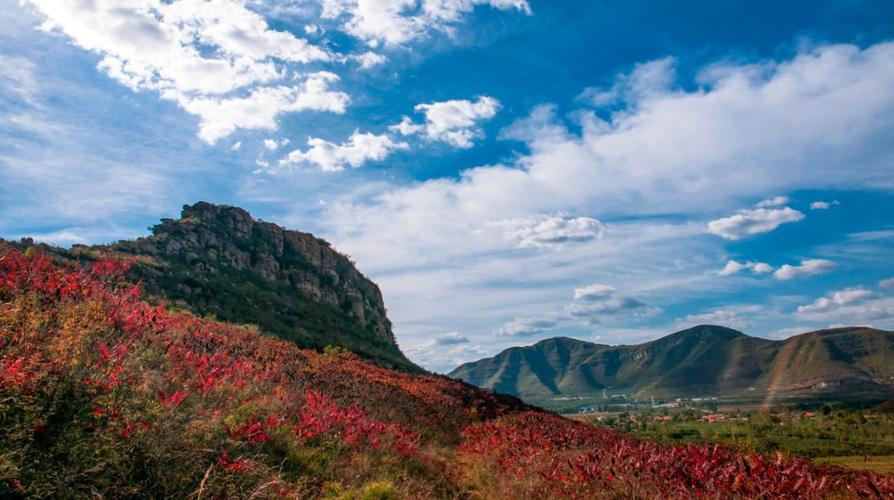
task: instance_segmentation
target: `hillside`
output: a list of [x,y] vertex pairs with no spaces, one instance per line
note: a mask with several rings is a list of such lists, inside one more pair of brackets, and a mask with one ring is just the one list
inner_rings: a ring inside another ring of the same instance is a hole
[[629,346],[607,346],[566,338],[547,339],[532,346],[510,348],[494,357],[464,364],[449,375],[478,386],[534,400],[550,397],[605,394],[663,398],[721,396],[763,400],[780,397],[816,397],[871,402],[880,402],[894,396],[894,332],[857,327],[810,332],[781,341],[775,341],[751,337],[732,329],[716,326],[702,325],[675,333],[651,342]]
[[89,247],[76,244],[71,250],[39,246],[40,250],[65,258],[89,262],[108,256],[134,260],[129,272],[130,280],[141,282],[146,293],[173,306],[229,322],[256,325],[263,331],[294,342],[300,346],[320,350],[329,345],[343,347],[383,366],[415,371],[420,370],[403,355],[396,343],[379,287],[359,272],[349,258],[333,249],[329,243],[308,233],[286,230],[274,224],[253,219],[248,212],[239,208],[201,202],[184,206],[180,220],[165,219],[153,228],[150,236],[108,245]]
[[238,326],[176,312],[143,301],[140,288],[125,280],[126,262],[102,259],[90,266],[62,265],[37,252],[22,253],[0,242],[0,495],[4,498],[362,498],[686,498],[711,496],[749,498],[879,497],[894,494],[894,477],[813,464],[809,460],[746,454],[724,446],[704,445],[666,446],[563,418],[446,377],[387,370],[344,353],[323,354]]

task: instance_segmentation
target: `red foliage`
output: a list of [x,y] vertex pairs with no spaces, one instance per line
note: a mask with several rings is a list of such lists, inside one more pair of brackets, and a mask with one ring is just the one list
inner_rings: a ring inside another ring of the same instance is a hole
[[549,414],[525,412],[469,427],[464,433],[466,439],[460,452],[473,461],[477,459],[495,463],[500,473],[520,480],[535,477],[541,494],[551,496],[592,496],[607,490],[624,494],[667,497],[739,496],[749,498],[763,497],[782,498],[822,498],[831,494],[847,493],[873,497],[894,494],[894,478],[867,472],[850,472],[838,468],[816,467],[807,459],[786,460],[780,453],[772,461],[754,453],[746,454],[718,445],[662,445]]
[[[493,487],[500,496],[556,497],[627,496],[670,497],[745,497],[806,498],[841,495],[894,496],[894,477],[814,465],[808,460],[745,454],[720,446],[663,446],[534,410],[511,398],[495,395],[443,377],[400,373],[371,365],[352,355],[324,355],[239,327],[172,312],[142,301],[139,289],[122,281],[129,264],[105,259],[85,268],[57,265],[44,255],[27,255],[0,246],[0,389],[9,402],[26,395],[52,394],[60,381],[78,381],[88,403],[78,429],[131,444],[145,433],[184,429],[177,417],[188,414],[193,421],[209,421],[222,436],[206,458],[225,472],[240,474],[260,467],[263,450],[286,438],[303,446],[333,446],[347,453],[358,451],[416,460],[453,481],[469,473],[466,468],[444,473],[443,448],[459,444],[456,465],[488,469],[493,475],[476,479],[481,492]],[[39,414],[29,432],[38,433],[43,424]],[[7,479],[12,487],[21,488],[17,480]],[[285,484],[276,490],[293,491]]]

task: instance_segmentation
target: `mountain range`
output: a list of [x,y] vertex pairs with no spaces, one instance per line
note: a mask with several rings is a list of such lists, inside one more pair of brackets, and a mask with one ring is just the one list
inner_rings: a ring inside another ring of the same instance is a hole
[[591,343],[564,337],[546,339],[531,346],[510,348],[493,357],[460,365],[448,375],[487,389],[518,396],[529,401],[550,406],[547,402],[581,396],[623,396],[636,399],[661,398],[715,397],[765,402],[804,398],[867,402],[894,398],[894,332],[862,327],[830,329],[806,333],[783,340],[771,340],[749,336],[736,330],[719,326],[700,325],[643,344],[614,346]]

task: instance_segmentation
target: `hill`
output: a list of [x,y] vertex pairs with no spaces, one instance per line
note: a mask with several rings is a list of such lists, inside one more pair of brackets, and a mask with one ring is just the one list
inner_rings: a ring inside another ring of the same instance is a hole
[[894,477],[813,464],[809,460],[744,453],[721,445],[666,446],[570,420],[445,377],[388,370],[345,353],[308,351],[250,328],[201,318],[142,301],[141,289],[124,279],[128,264],[102,258],[89,267],[60,264],[37,252],[22,253],[0,243],[0,462],[0,497],[7,498],[405,498],[539,498],[846,497],[880,497],[894,493]]
[[243,209],[201,202],[184,206],[180,219],[165,219],[153,227],[151,236],[93,247],[77,245],[68,250],[40,245],[39,249],[59,257],[89,263],[108,256],[134,261],[128,273],[131,280],[141,282],[147,294],[172,306],[233,323],[257,325],[263,331],[291,341],[302,347],[320,350],[330,345],[343,347],[383,366],[414,371],[421,370],[404,356],[397,345],[378,286],[359,272],[349,258],[333,249],[329,243],[308,233],[287,230],[271,223],[255,220]]
[[464,364],[449,375],[478,386],[537,401],[558,396],[605,395],[625,395],[643,399],[716,396],[764,401],[775,398],[835,398],[848,401],[879,402],[894,396],[894,332],[858,327],[816,331],[777,341],[752,337],[731,329],[718,326],[702,325],[675,333],[651,342],[629,346],[610,346],[585,342],[568,338],[554,338],[541,341],[532,346],[510,348],[494,357]]

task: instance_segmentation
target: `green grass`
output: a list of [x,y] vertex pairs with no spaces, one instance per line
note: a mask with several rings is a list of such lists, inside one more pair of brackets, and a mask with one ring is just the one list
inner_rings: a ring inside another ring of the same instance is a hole
[[[701,443],[718,442],[764,453],[780,451],[792,456],[805,456],[815,458],[852,457],[876,456],[889,459],[894,453],[894,417],[890,414],[849,410],[832,410],[827,413],[817,412],[812,418],[804,416],[804,412],[727,412],[728,421],[708,422],[701,419],[706,413],[696,408],[662,413],[648,410],[635,413],[606,414],[599,420],[596,415],[584,418],[606,427],[634,434],[646,439],[667,443]],[[657,420],[666,414],[671,421]]]
[[835,457],[822,457],[816,460],[817,463],[822,464],[834,465],[861,470],[869,470],[880,473],[890,474],[894,473],[894,455],[888,455],[884,456],[857,456]]

